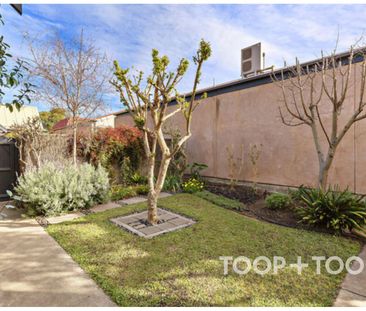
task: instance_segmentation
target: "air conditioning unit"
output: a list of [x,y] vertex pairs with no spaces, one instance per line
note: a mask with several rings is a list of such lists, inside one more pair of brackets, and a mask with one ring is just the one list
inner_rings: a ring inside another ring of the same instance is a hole
[[261,44],[260,42],[258,43],[248,47],[241,50],[241,76],[244,78],[253,75],[255,75],[263,69],[263,60],[262,53]]

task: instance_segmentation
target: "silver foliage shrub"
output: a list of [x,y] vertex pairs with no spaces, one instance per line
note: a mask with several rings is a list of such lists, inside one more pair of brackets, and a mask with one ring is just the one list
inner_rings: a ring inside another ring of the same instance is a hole
[[107,197],[109,186],[108,174],[104,168],[100,167],[94,168],[92,165],[85,163],[78,166],[70,165],[61,167],[49,162],[40,168],[27,170],[23,175],[19,177],[17,185],[14,190],[16,194],[13,198],[21,204],[30,214],[50,216],[48,215],[55,215],[70,211],[89,208],[98,203],[102,203]]

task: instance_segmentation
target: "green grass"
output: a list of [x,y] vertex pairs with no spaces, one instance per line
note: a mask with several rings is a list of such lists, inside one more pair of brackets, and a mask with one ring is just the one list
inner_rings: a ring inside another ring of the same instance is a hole
[[205,190],[201,191],[193,194],[212,203],[219,206],[226,208],[240,211],[241,210],[245,208],[244,204],[237,200],[230,199],[224,196],[215,194]]
[[[353,241],[340,237],[282,227],[254,220],[217,206],[193,195],[180,194],[159,200],[160,206],[196,219],[197,223],[192,226],[147,240],[124,231],[112,224],[108,219],[146,209],[146,204],[142,203],[86,216],[70,222],[49,226],[47,230],[87,273],[121,306],[309,306],[331,306],[344,275],[315,274],[315,265],[311,260],[311,256],[339,256],[344,259],[359,253],[360,245]],[[251,272],[243,277],[230,272],[228,276],[223,276],[223,265],[218,256],[246,256],[253,259],[258,256],[284,256],[288,263],[295,263],[298,256],[303,256],[303,261],[311,264],[301,276],[290,266],[280,271],[278,275],[269,274],[261,276]]]

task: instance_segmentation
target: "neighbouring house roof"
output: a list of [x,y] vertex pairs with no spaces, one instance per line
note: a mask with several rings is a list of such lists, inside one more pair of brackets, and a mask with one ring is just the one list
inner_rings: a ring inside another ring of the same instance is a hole
[[[94,118],[79,118],[79,123],[84,123],[84,124],[89,122],[94,124],[97,127],[114,127],[114,120],[116,116],[116,113],[112,113],[105,115]],[[63,129],[71,126],[72,124],[72,118],[66,118],[62,120],[61,120],[54,125],[52,129],[54,131],[62,130]]]
[[[63,119],[54,124],[54,126],[52,128],[53,131],[55,131],[63,129],[72,125],[72,118],[67,118]],[[78,118],[78,122],[83,123],[93,121],[93,119],[83,118]]]
[[[205,93],[210,97],[254,87],[265,84],[272,83],[273,81],[273,76],[271,75],[276,75],[277,79],[281,77],[281,72],[283,72],[285,76],[289,74],[291,70],[291,66],[285,68],[281,68],[273,71],[269,71],[253,76],[246,78],[242,78],[234,80],[220,84],[210,87],[204,88],[197,90],[196,95],[197,100]],[[336,58],[341,60],[342,65],[347,64],[348,58],[350,55],[349,51],[337,54],[336,53]],[[321,63],[321,59],[317,59],[300,64],[304,68],[313,66],[319,63]],[[355,54],[353,61],[354,64],[363,60],[363,56]],[[114,113],[117,115],[120,115],[128,113],[128,109],[123,109]],[[187,99],[185,100],[190,100],[191,92],[183,95]],[[175,98],[168,104],[171,105],[176,104]],[[363,51],[366,47],[358,49]]]
[[68,126],[69,124],[69,118],[64,118],[66,119],[63,119],[57,122],[53,125],[52,130],[59,130],[64,128]]
[[0,105],[0,126],[1,126],[6,129],[10,129],[13,125],[20,125],[27,121],[30,118],[39,117],[39,113],[37,107],[31,106],[22,106],[19,110],[15,108],[14,108],[12,112],[4,105]]

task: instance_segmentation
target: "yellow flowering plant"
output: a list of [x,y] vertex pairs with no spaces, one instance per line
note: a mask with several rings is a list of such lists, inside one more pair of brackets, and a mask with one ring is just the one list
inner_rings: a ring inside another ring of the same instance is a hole
[[182,184],[183,191],[189,193],[194,193],[200,191],[202,191],[204,187],[204,183],[203,182],[198,180],[195,178],[190,178],[190,179]]

